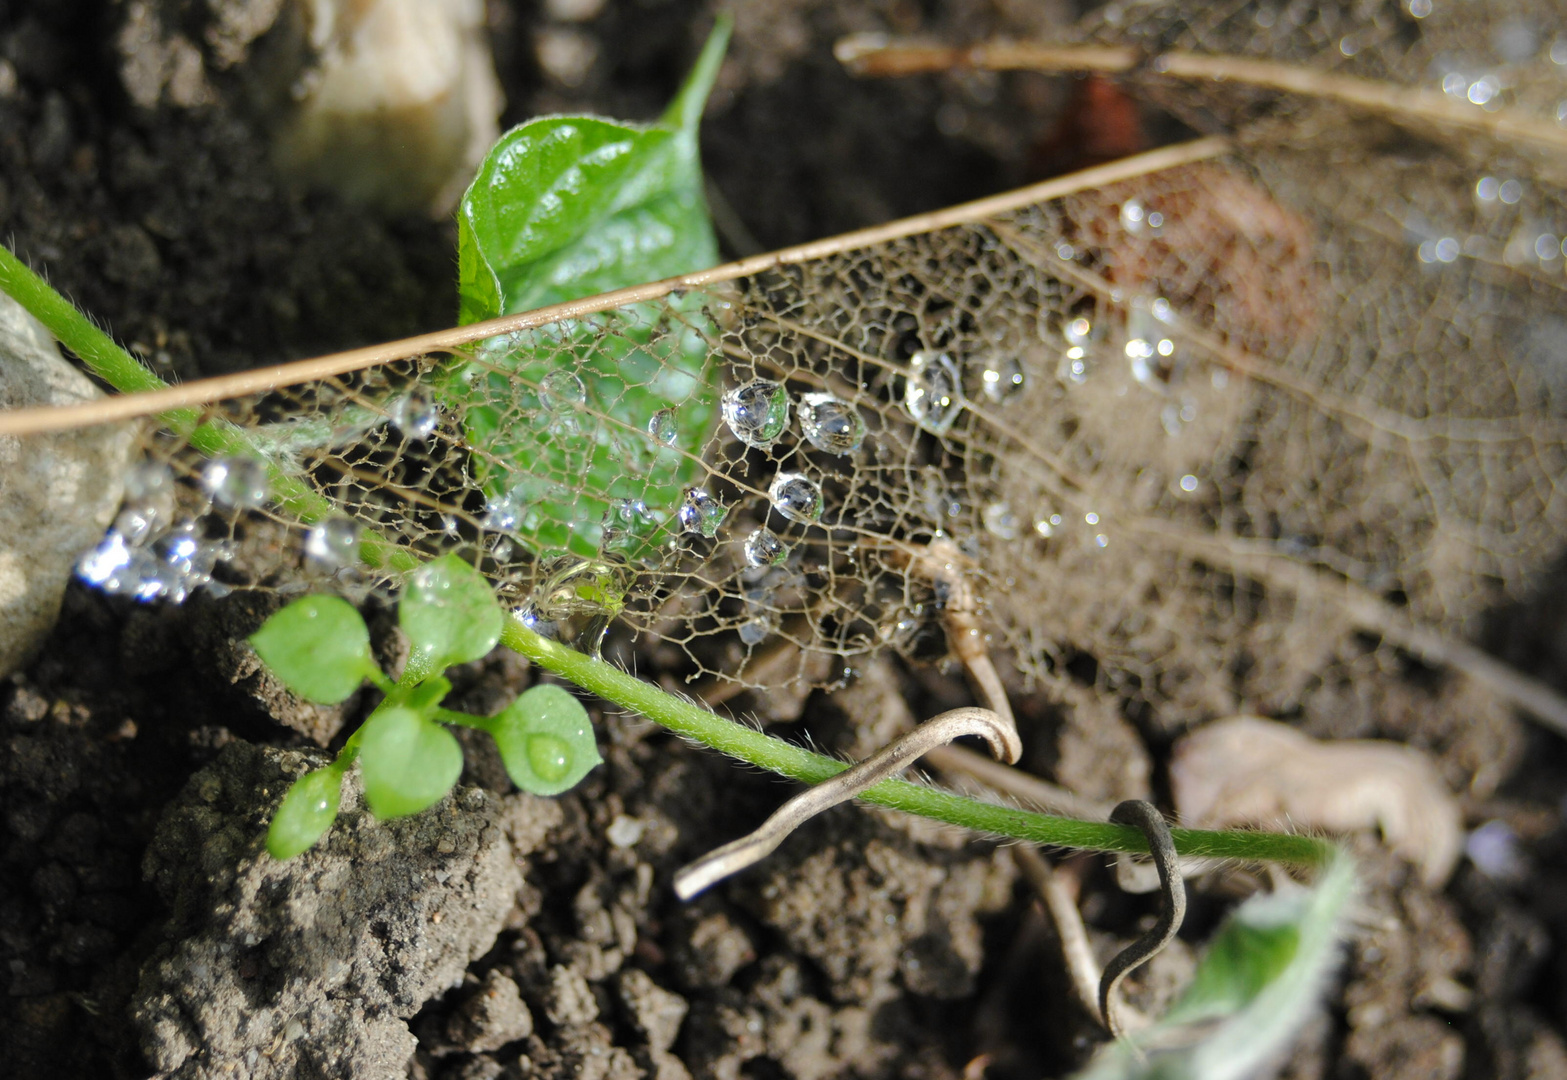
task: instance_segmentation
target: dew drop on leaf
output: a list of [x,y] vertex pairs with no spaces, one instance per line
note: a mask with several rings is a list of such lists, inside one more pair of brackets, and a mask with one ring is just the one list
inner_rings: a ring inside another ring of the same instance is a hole
[[486,529],[502,532],[512,531],[516,528],[520,520],[523,507],[523,500],[519,491],[514,490],[486,497],[485,513],[482,522]]
[[559,781],[570,770],[571,760],[570,749],[565,741],[553,735],[535,732],[527,737],[526,751],[529,764],[541,779],[551,782]]
[[269,486],[266,466],[257,459],[245,457],[227,457],[210,462],[203,471],[202,482],[207,492],[218,505],[235,509],[257,508],[267,500]]
[[755,379],[724,393],[721,404],[722,416],[735,437],[747,445],[762,449],[770,447],[783,431],[788,423],[789,401],[787,391],[783,384],[767,379]]
[[998,404],[1012,397],[1024,388],[1025,377],[1020,361],[1014,357],[991,357],[986,360],[981,372],[981,382],[983,393],[988,400]]
[[788,558],[789,548],[774,532],[764,526],[759,528],[749,535],[744,544],[744,553],[746,561],[752,567],[774,566]]
[[678,521],[685,532],[711,538],[715,536],[727,512],[727,508],[701,488],[688,488],[684,494],[683,500],[677,511]]
[[804,524],[812,524],[819,520],[823,507],[823,495],[819,485],[802,474],[796,473],[778,473],[769,488],[769,497],[775,508],[786,518]]
[[553,413],[561,413],[578,409],[586,403],[586,389],[580,377],[573,372],[565,370],[556,370],[544,377],[540,387],[540,400],[543,407]]
[[351,564],[356,561],[359,541],[359,525],[354,519],[344,516],[333,516],[311,527],[305,537],[304,549],[307,558],[320,566],[333,569]]
[[1019,521],[1009,504],[1004,501],[997,501],[989,504],[982,510],[982,517],[985,529],[1000,539],[1011,540],[1017,537],[1019,530]]
[[431,392],[428,388],[420,386],[414,388],[391,404],[388,410],[389,421],[406,437],[412,440],[423,440],[433,433],[438,423],[439,414]]
[[756,614],[747,619],[739,625],[737,632],[741,641],[748,646],[755,646],[765,640],[774,630],[773,620],[765,614]]
[[909,373],[905,384],[904,403],[909,414],[920,427],[934,435],[944,435],[949,431],[961,412],[964,404],[958,367],[949,354],[922,350],[911,357]]
[[866,431],[864,420],[853,406],[829,393],[810,393],[802,396],[799,407],[802,434],[810,444],[820,450],[837,455],[849,454],[858,449],[863,442]]
[[654,441],[661,445],[667,446],[673,443],[678,433],[677,423],[675,410],[667,408],[658,411],[653,415],[648,425],[648,433]]

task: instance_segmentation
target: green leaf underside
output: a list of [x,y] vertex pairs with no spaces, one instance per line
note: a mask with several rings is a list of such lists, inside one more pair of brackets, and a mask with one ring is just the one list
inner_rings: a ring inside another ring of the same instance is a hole
[[379,671],[371,654],[368,630],[358,611],[346,601],[335,596],[313,595],[295,600],[271,616],[249,640],[267,668],[293,692],[310,701],[322,704],[336,704],[348,698],[366,679]]
[[1275,1058],[1310,1015],[1338,953],[1345,909],[1354,891],[1354,874],[1349,858],[1340,855],[1323,868],[1314,887],[1252,897],[1229,915],[1210,944],[1187,990],[1165,1016],[1121,1044],[1107,1047],[1076,1080],[1240,1080]]
[[274,858],[281,860],[290,858],[313,846],[332,824],[339,810],[343,770],[335,765],[309,771],[297,779],[283,799],[268,829],[267,849]]
[[459,743],[445,727],[408,708],[394,706],[377,710],[362,730],[358,759],[364,783],[366,801],[378,820],[419,813],[437,801],[451,789],[461,773],[463,758]]
[[[449,403],[465,405],[465,430],[488,498],[509,498],[526,511],[514,534],[539,555],[567,552],[589,557],[606,552],[602,527],[606,511],[619,500],[641,501],[649,509],[646,518],[625,523],[619,554],[636,561],[652,555],[685,488],[701,481],[700,449],[717,418],[716,372],[708,342],[716,335],[697,297],[675,305],[692,330],[672,346],[649,350],[660,308],[642,305],[489,343],[482,360],[455,371],[438,390]],[[696,270],[716,263],[719,254],[705,203],[697,137],[698,122],[727,44],[729,20],[717,25],[691,75],[659,123],[629,124],[588,116],[543,117],[512,129],[491,150],[459,206],[459,320],[464,324]],[[549,417],[537,405],[537,388],[546,375],[562,368],[575,371],[586,390],[586,403]],[[678,438],[667,448],[647,437],[649,420],[664,407],[678,410]]]
[[486,725],[496,743],[510,778],[521,789],[542,797],[559,794],[577,785],[602,759],[597,748],[589,716],[577,697],[557,686],[546,684],[532,687]]
[[436,673],[450,665],[481,659],[495,646],[501,632],[503,617],[490,586],[480,573],[455,554],[447,554],[425,565],[410,577],[399,606],[399,622],[414,650],[409,666],[424,674]]

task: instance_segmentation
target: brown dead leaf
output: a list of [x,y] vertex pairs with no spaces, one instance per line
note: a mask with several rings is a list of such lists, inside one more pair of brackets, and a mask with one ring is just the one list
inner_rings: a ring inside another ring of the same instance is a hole
[[1415,747],[1379,740],[1320,742],[1286,725],[1256,717],[1242,716],[1211,723],[1178,743],[1171,766],[1172,794],[1184,823],[1193,827],[1222,828],[1244,825],[1342,832],[1378,826],[1390,848],[1417,866],[1427,884],[1436,888],[1448,879],[1461,849],[1462,832],[1459,808],[1429,755]]

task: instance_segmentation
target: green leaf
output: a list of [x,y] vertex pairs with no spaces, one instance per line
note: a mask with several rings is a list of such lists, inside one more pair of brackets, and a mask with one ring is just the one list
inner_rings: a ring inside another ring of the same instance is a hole
[[449,791],[461,773],[463,758],[460,746],[448,729],[408,708],[393,706],[377,710],[362,729],[358,758],[364,782],[366,800],[378,820],[418,813],[434,803]]
[[295,600],[271,616],[249,640],[267,668],[293,692],[310,701],[323,704],[337,704],[351,695],[365,679],[380,674],[371,654],[368,630],[360,614],[347,602],[335,596],[313,595]]
[[518,787],[535,795],[552,796],[573,788],[601,760],[587,711],[576,697],[558,686],[546,684],[532,687],[486,725],[495,740],[508,773]]
[[694,70],[663,118],[652,125],[622,123],[591,116],[548,116],[520,125],[502,136],[481,165],[458,209],[460,322],[464,324],[712,265],[718,253],[703,195],[697,135],[698,122],[727,45],[732,21],[725,17],[718,22]]
[[1278,1054],[1308,1017],[1338,956],[1345,908],[1354,891],[1353,866],[1342,854],[1321,870],[1318,882],[1310,889],[1296,887],[1251,898],[1239,906],[1221,926],[1187,990],[1164,1018],[1118,1044],[1107,1046],[1077,1080],[1241,1080]]
[[267,834],[267,849],[274,858],[284,860],[299,854],[314,845],[332,824],[338,814],[343,771],[334,764],[305,773],[298,778],[285,796],[274,815]]
[[413,648],[408,671],[421,679],[450,666],[482,658],[496,645],[504,619],[490,586],[480,573],[455,554],[447,554],[424,565],[410,577],[399,606],[399,621]]

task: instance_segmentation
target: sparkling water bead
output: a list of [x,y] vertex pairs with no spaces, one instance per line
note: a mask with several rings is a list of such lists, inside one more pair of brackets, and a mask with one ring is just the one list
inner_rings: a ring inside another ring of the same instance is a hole
[[1001,501],[989,503],[982,511],[982,517],[985,529],[1002,540],[1011,540],[1017,537],[1020,526],[1019,520],[1008,503]]
[[648,432],[650,436],[656,443],[666,446],[673,444],[678,433],[677,420],[675,410],[667,408],[655,412],[648,425]]
[[432,395],[427,388],[420,386],[414,388],[391,404],[388,410],[389,421],[407,438],[413,440],[421,440],[430,436],[438,425],[439,414]]
[[850,404],[828,393],[810,393],[802,396],[799,407],[802,434],[810,444],[820,450],[837,455],[849,454],[861,447],[866,433],[866,426],[858,411]]
[[677,511],[677,518],[684,532],[711,538],[715,536],[727,513],[727,508],[701,488],[688,488],[685,493],[682,502]]
[[823,509],[823,496],[820,486],[814,481],[799,473],[778,473],[769,488],[769,497],[775,509],[785,517],[802,524],[813,524],[819,520]]
[[1024,388],[1025,376],[1019,360],[1014,357],[992,357],[986,361],[981,371],[981,382],[983,393],[988,400],[998,404],[1014,396]]
[[266,466],[259,460],[247,457],[228,457],[209,462],[202,474],[203,487],[218,505],[234,509],[257,508],[266,502],[269,486]]
[[922,350],[911,357],[904,392],[904,404],[909,414],[922,429],[939,436],[948,432],[962,411],[964,403],[958,366],[949,354]]
[[344,516],[333,516],[313,526],[306,534],[304,548],[307,558],[323,567],[333,569],[349,565],[357,561],[360,526],[354,519]]
[[722,416],[735,437],[747,445],[762,449],[769,448],[783,432],[788,423],[789,403],[787,391],[783,384],[771,380],[755,379],[728,391],[723,395],[721,404]]
[[763,642],[774,630],[774,621],[767,614],[757,614],[748,618],[739,625],[737,632],[742,643],[748,646],[754,646]]
[[748,536],[744,544],[744,555],[747,563],[753,567],[760,567],[777,565],[788,559],[789,547],[774,533],[764,526],[757,529]]
[[570,748],[566,742],[558,737],[547,733],[535,733],[527,736],[526,751],[529,764],[541,779],[552,782],[559,780],[569,771],[571,762]]
[[586,389],[580,377],[571,371],[562,369],[551,372],[543,378],[540,387],[540,399],[542,407],[553,413],[562,413],[576,410],[586,403]]

